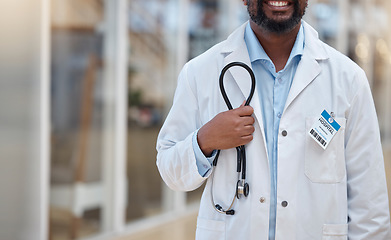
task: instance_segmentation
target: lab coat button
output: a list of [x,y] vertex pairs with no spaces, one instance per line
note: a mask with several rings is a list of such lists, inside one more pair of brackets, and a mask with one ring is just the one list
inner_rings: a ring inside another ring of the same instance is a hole
[[261,197],[260,200],[261,203],[263,203],[267,200],[263,197]]
[[283,201],[281,204],[283,208],[284,206],[284,208],[288,206],[288,202],[287,201]]
[[287,131],[285,130],[282,131],[282,136],[285,136],[283,137],[287,136]]

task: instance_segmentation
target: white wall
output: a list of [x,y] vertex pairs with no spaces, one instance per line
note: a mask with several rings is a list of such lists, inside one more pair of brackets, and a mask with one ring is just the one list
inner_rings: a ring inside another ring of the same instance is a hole
[[2,19],[0,25],[0,127],[0,239],[24,240],[31,239],[39,240],[47,239],[47,224],[48,154],[48,84],[48,13],[48,0],[2,0],[0,6],[0,15]]

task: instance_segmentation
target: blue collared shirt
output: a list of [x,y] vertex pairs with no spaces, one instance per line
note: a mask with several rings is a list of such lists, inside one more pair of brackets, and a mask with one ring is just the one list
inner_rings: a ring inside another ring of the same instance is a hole
[[[283,70],[277,72],[273,63],[262,47],[251,28],[249,23],[247,24],[244,37],[247,47],[253,71],[255,75],[258,94],[262,109],[262,117],[264,128],[269,162],[270,166],[271,184],[270,214],[269,227],[269,240],[275,239],[277,184],[277,155],[278,137],[280,120],[282,116],[288,94],[299,63],[304,50],[304,28],[301,26],[289,58]],[[201,175],[205,176],[210,169],[215,153],[210,158],[206,158],[202,153],[197,142],[197,131],[193,137],[193,148],[195,153],[198,170]]]
[[269,233],[269,239],[275,239],[276,211],[277,185],[278,137],[280,120],[282,116],[288,94],[299,63],[304,50],[304,30],[302,25],[300,29],[288,60],[283,70],[277,72],[273,63],[262,47],[248,23],[245,33],[245,40],[248,50],[252,66],[256,79],[256,83],[262,110],[262,118],[264,127],[269,163],[270,167],[271,183]]
[[213,151],[211,156],[209,157],[205,157],[205,156],[200,148],[198,144],[197,138],[198,130],[193,134],[192,145],[193,143],[193,150],[195,154],[196,160],[196,164],[199,172],[202,177],[203,175],[203,177],[208,173],[212,166],[212,164],[217,152],[216,150]]

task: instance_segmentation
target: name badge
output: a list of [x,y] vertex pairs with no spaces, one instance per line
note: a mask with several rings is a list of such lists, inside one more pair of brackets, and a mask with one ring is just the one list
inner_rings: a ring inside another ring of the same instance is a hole
[[321,115],[312,127],[308,133],[324,150],[326,149],[328,145],[331,141],[340,128],[340,126],[334,118],[325,110],[321,113]]

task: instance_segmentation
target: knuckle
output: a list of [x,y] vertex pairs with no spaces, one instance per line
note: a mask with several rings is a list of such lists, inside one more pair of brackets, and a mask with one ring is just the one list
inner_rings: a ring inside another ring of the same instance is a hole
[[234,130],[235,137],[236,136],[241,136],[242,130],[240,127],[236,127]]
[[240,126],[242,122],[240,118],[237,118],[233,119],[233,122],[235,127],[239,127]]

